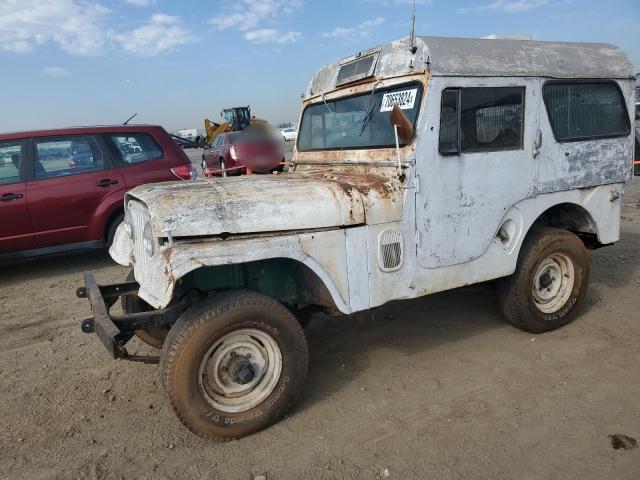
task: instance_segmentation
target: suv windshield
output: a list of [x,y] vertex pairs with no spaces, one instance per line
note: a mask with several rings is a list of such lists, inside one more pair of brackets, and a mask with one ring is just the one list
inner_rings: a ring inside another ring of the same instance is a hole
[[391,88],[376,90],[373,95],[369,92],[355,96],[318,103],[307,107],[303,113],[299,131],[297,147],[299,151],[346,149],[395,147],[395,135],[389,119],[393,107],[397,105],[403,112],[414,126],[418,113],[422,91],[421,84],[413,83]]

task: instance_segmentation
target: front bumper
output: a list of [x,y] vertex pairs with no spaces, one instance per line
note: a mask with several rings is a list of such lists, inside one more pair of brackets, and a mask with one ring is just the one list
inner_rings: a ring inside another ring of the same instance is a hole
[[88,298],[94,317],[81,321],[81,330],[85,333],[95,333],[113,358],[126,358],[131,359],[124,346],[134,335],[136,331],[157,327],[172,325],[183,312],[190,307],[193,302],[193,298],[186,298],[164,309],[132,313],[126,313],[122,315],[111,315],[109,311],[119,298],[126,295],[135,295],[139,288],[138,282],[127,282],[116,284],[98,285],[92,273],[86,272],[84,276],[84,287],[77,288],[76,295],[80,298]]

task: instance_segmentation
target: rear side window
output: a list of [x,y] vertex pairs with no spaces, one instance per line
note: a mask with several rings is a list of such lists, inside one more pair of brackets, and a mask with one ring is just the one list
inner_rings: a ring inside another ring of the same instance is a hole
[[0,142],[0,185],[10,184],[19,182],[19,178],[20,166],[23,160],[23,151],[21,142]]
[[524,97],[525,89],[521,87],[498,87],[494,88],[477,88],[447,89],[442,94],[439,145],[439,151],[444,154],[449,154],[511,150],[523,148],[524,122]]
[[73,136],[67,137],[35,139],[35,179],[41,179],[66,176],[101,170],[104,168],[104,156],[94,137],[90,136]]
[[135,164],[157,159],[163,157],[163,152],[161,148],[151,135],[144,133],[124,133],[122,134],[115,134],[107,135],[107,141],[112,143],[116,151],[121,162],[128,165]]
[[628,135],[630,131],[629,119],[622,95],[617,85],[610,83],[585,82],[583,83],[554,83],[546,84],[543,88],[543,95],[550,122],[557,141],[562,142],[594,139]]

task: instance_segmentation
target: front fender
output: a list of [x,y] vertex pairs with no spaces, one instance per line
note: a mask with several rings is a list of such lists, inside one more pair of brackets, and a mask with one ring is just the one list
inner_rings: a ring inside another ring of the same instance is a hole
[[285,258],[301,262],[317,275],[329,292],[336,307],[343,313],[352,313],[348,300],[348,281],[346,267],[345,234],[343,230],[334,230],[321,232],[248,237],[226,240],[215,238],[209,240],[194,242],[177,242],[172,245],[163,246],[150,260],[142,275],[136,274],[136,279],[140,285],[139,296],[155,308],[165,308],[172,300],[175,287],[181,279],[191,272],[202,267],[229,265],[236,265],[268,259]]

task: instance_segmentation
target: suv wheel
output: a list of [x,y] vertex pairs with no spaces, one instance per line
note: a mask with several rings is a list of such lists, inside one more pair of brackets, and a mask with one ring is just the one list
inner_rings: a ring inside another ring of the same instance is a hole
[[208,167],[206,161],[204,157],[202,159],[201,166],[203,173],[206,173]]
[[530,233],[525,240],[520,252],[516,271],[512,276],[502,280],[499,286],[502,311],[510,323],[519,328],[532,333],[540,333],[552,330],[567,324],[573,319],[584,300],[588,288],[589,268],[589,256],[581,240],[574,234],[565,230],[553,228],[540,228]]
[[265,295],[249,292],[229,292],[201,302],[185,312],[172,327],[163,347],[160,360],[161,379],[165,392],[181,422],[193,432],[207,439],[228,440],[245,436],[266,428],[284,416],[300,394],[304,384],[308,365],[308,348],[304,333],[299,323],[283,305]]

